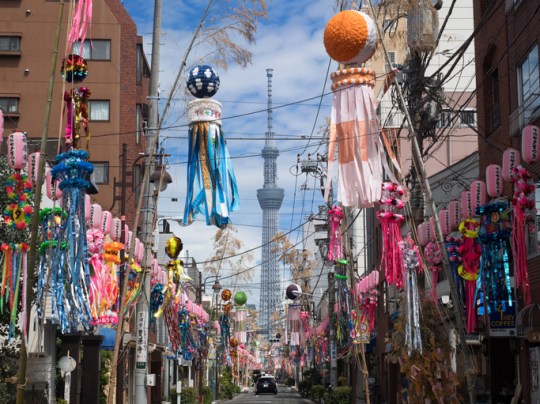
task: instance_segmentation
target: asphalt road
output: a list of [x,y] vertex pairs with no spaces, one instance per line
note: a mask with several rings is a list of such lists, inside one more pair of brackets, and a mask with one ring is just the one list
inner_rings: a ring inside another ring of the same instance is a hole
[[278,395],[270,394],[262,394],[256,395],[252,386],[248,392],[243,392],[234,397],[234,399],[229,401],[219,401],[219,404],[226,403],[238,403],[261,404],[313,404],[313,401],[300,397],[300,394],[295,390],[293,390],[289,387],[282,386],[278,385]]

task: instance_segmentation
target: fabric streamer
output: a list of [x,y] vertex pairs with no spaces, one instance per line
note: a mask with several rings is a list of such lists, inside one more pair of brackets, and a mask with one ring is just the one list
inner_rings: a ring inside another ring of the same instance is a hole
[[400,244],[406,273],[405,291],[406,315],[405,344],[406,343],[409,356],[411,355],[413,350],[417,350],[421,356],[423,350],[420,323],[420,304],[417,280],[417,272],[422,272],[420,252],[409,234]]
[[476,285],[479,275],[480,258],[482,253],[482,249],[478,241],[479,221],[475,219],[465,219],[459,226],[459,230],[463,235],[461,244],[459,248],[462,258],[462,262],[458,269],[458,273],[465,281],[466,288],[465,295],[465,302],[467,314],[467,333],[472,333],[476,332],[477,322],[476,303],[475,299],[476,291]]
[[65,138],[66,144],[76,147],[78,146],[78,142],[82,133],[86,134],[86,150],[89,146],[90,132],[88,122],[89,115],[88,106],[88,100],[91,94],[89,89],[86,87],[78,87],[64,93],[64,100],[66,104],[66,111],[67,115],[66,119]]
[[51,171],[52,181],[59,181],[59,187],[62,191],[62,208],[67,215],[60,225],[57,240],[50,240],[51,245],[56,244],[55,248],[51,249],[48,257],[53,275],[54,283],[51,285],[54,305],[53,312],[56,310],[60,327],[62,333],[67,333],[81,325],[85,330],[90,330],[92,317],[89,294],[90,280],[85,214],[85,200],[86,190],[90,185],[86,178],[93,172],[93,165],[87,161],[88,155],[86,151],[71,149],[69,151],[56,156],[57,163]]
[[[17,328],[19,310],[18,312],[19,301],[21,303],[24,322],[22,332],[24,338],[27,339],[27,331],[26,314],[28,309],[26,305],[27,263],[27,252],[29,247],[26,243],[14,244],[10,244],[4,243],[0,248],[3,254],[2,267],[0,282],[1,287],[0,292],[0,313],[3,313],[6,308],[9,312],[10,316],[8,336],[8,340],[15,336]],[[21,289],[23,294],[21,298]]]
[[395,285],[399,288],[403,288],[403,274],[404,270],[402,252],[400,245],[402,241],[401,231],[400,227],[405,218],[401,212],[405,204],[401,198],[404,194],[404,190],[402,186],[389,182],[382,183],[382,194],[379,202],[380,208],[376,215],[381,224],[381,229],[383,241],[383,255],[381,263],[384,263],[387,284]]
[[337,261],[344,258],[343,253],[343,249],[341,229],[341,222],[344,217],[342,209],[338,206],[335,206],[328,211],[330,229],[329,232],[329,246],[327,256],[328,261]]
[[434,302],[437,302],[438,299],[436,286],[438,282],[438,275],[441,269],[440,265],[442,261],[442,253],[439,246],[437,242],[430,241],[424,249],[424,256],[429,268],[431,275],[431,294]]
[[[483,303],[485,308],[487,305],[487,314],[501,310],[505,311],[507,307],[514,306],[514,299],[511,285],[510,268],[510,246],[509,246],[512,229],[512,225],[508,210],[510,204],[506,201],[496,201],[477,208],[477,212],[481,217],[481,223],[479,229],[478,238],[482,246],[482,252],[480,268],[481,279],[484,287]],[[485,299],[489,303],[486,305]]]
[[86,38],[88,28],[91,27],[92,19],[92,0],[78,0],[71,24],[71,27],[67,37],[67,49],[72,49],[74,43],[78,41],[80,44],[80,52],[82,53],[84,42]]
[[523,166],[519,165],[513,168],[511,175],[511,179],[514,185],[514,190],[512,204],[514,209],[513,222],[513,228],[511,244],[513,259],[516,287],[521,289],[523,300],[525,305],[529,305],[531,302],[529,278],[527,262],[527,251],[525,235],[529,226],[528,232],[536,238],[536,231],[535,227],[536,217],[535,194],[535,184],[529,172]]
[[458,271],[462,261],[460,250],[460,246],[462,241],[457,233],[452,233],[447,236],[445,245],[447,252],[452,275],[454,279],[456,286],[459,302],[459,307],[466,308],[465,297],[465,292],[464,279],[460,276]]
[[[328,152],[328,178],[332,178],[332,171],[337,145],[338,175],[338,200],[345,206],[360,208],[370,208],[380,198],[383,175],[382,159],[383,150],[377,113],[376,101],[373,90],[376,78],[375,71],[360,66],[372,56],[376,49],[378,36],[375,25],[369,16],[359,11],[347,10],[335,15],[327,24],[324,34],[325,49],[332,59],[348,66],[331,74],[333,95]],[[328,200],[330,187],[326,187],[325,199]]]
[[301,306],[297,304],[290,304],[288,307],[287,317],[288,321],[288,328],[290,333],[290,337],[289,342],[292,347],[297,347],[300,343],[301,320],[300,319]]
[[238,342],[242,344],[248,343],[247,342],[246,322],[247,316],[247,310],[246,306],[236,306],[235,319],[235,324],[234,328],[235,332],[235,336]]
[[183,223],[191,224],[198,213],[204,213],[207,225],[215,225],[220,228],[225,228],[230,222],[229,213],[236,210],[240,207],[238,188],[236,179],[223,132],[221,119],[222,107],[220,103],[209,98],[213,95],[219,86],[219,78],[214,70],[210,66],[202,65],[191,70],[188,79],[188,88],[194,96],[200,98],[189,102],[188,109],[189,130],[188,132],[189,140],[186,199]]

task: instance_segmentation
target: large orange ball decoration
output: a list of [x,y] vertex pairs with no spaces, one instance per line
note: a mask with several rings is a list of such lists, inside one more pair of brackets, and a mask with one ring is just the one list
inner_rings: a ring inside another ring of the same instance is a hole
[[366,14],[362,12],[353,10],[347,10],[341,12],[330,19],[324,31],[324,45],[330,57],[340,63],[353,64],[361,64],[368,60],[376,50],[378,38],[376,27],[372,19]]
[[230,338],[230,339],[229,343],[232,348],[236,348],[238,346],[238,342],[236,338],[234,337]]

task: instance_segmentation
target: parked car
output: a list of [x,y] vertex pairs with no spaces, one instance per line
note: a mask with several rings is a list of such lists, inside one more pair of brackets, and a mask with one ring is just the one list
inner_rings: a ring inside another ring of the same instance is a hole
[[278,393],[276,379],[272,376],[268,376],[264,375],[266,376],[261,376],[257,381],[255,388],[255,394],[257,395],[261,393],[271,393],[276,394]]

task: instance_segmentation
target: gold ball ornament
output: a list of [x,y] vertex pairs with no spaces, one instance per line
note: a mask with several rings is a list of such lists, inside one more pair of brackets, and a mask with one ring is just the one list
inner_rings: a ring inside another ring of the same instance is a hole
[[165,247],[165,251],[168,256],[172,259],[176,259],[182,250],[183,248],[183,244],[180,238],[176,237],[172,237],[168,239]]
[[338,62],[348,64],[361,64],[368,60],[374,53],[376,49],[378,41],[378,36],[375,24],[371,18],[366,14],[362,12],[353,10],[345,10],[332,17],[325,28],[324,35],[324,45],[326,50],[330,57]]
[[232,294],[231,290],[227,289],[224,289],[221,294],[222,300],[227,301],[231,300]]

